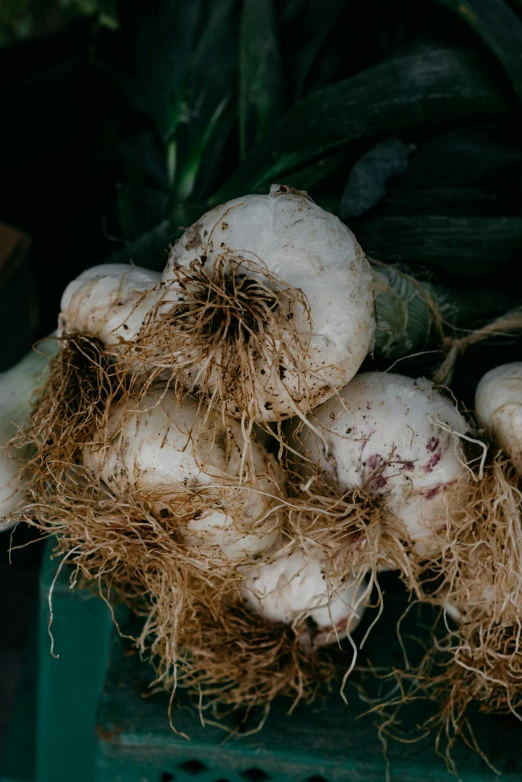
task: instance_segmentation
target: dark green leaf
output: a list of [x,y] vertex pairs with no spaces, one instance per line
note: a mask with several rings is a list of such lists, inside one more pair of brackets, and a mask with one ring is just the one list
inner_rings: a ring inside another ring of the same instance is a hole
[[151,229],[165,218],[168,201],[168,193],[164,191],[128,185],[119,185],[117,188],[116,203],[120,228],[124,237],[128,242],[136,239]]
[[283,18],[287,25],[286,31],[290,44],[295,43],[295,50],[292,54],[290,65],[293,74],[294,94],[295,98],[299,98],[303,93],[313,65],[329,34],[335,26],[346,4],[346,0],[301,0],[301,2],[288,4]]
[[454,188],[433,188],[406,190],[399,190],[393,193],[385,199],[379,212],[381,216],[402,215],[458,215],[505,214],[505,209],[507,205],[498,193],[477,188],[452,187]]
[[198,27],[201,22],[202,4],[201,0],[178,0],[174,2],[162,0],[159,7],[143,5],[141,14],[136,21],[138,28],[134,46],[136,54],[136,79],[128,88],[136,107],[152,118],[161,136],[165,138],[171,137],[186,114],[187,109],[181,83],[187,72],[196,43]]
[[123,136],[118,142],[118,150],[124,171],[126,182],[136,186],[168,189],[168,180],[164,152],[161,142],[150,132],[142,131]]
[[462,217],[425,216],[421,217],[383,217],[364,220],[357,230],[357,237],[366,253],[387,261],[398,260],[423,263],[441,267],[454,274],[468,276],[477,276],[496,273],[502,266],[519,261],[522,256],[522,218],[512,217]]
[[244,0],[241,17],[240,40],[240,71],[239,122],[241,158],[245,157],[252,144],[261,140],[273,121],[281,113],[283,77],[275,25],[275,18],[273,0]]
[[515,90],[522,98],[522,22],[504,0],[436,0],[461,17],[477,34],[497,58],[506,72]]
[[182,87],[184,113],[181,118],[175,141],[178,164],[177,181],[175,192],[177,200],[186,200],[193,197],[193,189],[204,162],[205,154],[214,137],[221,120],[237,90],[238,33],[236,8],[238,0],[221,0],[217,3],[210,3],[202,34],[193,55],[188,64]]
[[404,173],[408,165],[409,150],[401,141],[394,136],[390,136],[369,149],[352,167],[340,204],[340,215],[341,219],[360,216],[378,203],[387,193],[388,181],[392,178]]
[[[194,195],[194,190],[199,177],[205,176],[210,177],[216,173],[215,168],[221,162],[215,155],[215,148],[216,144],[222,149],[232,128],[230,106],[231,94],[225,97],[208,120],[205,127],[199,135],[189,140],[185,147],[182,143],[179,153],[176,144],[176,154],[180,155],[182,162],[174,189],[176,200],[183,201]],[[210,158],[214,165],[212,171],[208,171],[205,166],[205,161]]]
[[169,220],[164,220],[148,232],[140,237],[130,244],[117,252],[108,259],[107,263],[127,263],[131,262],[135,265],[156,270],[160,270],[164,267],[167,260],[167,254],[169,243],[172,241],[170,237],[170,224]]
[[452,289],[447,291],[448,295],[455,306],[455,313],[452,322],[458,327],[468,329],[476,329],[514,309],[520,306],[522,296],[515,286],[511,286],[511,290],[502,290],[498,288],[473,288],[467,285],[461,289]]
[[334,148],[359,138],[375,136],[379,133],[445,120],[460,120],[499,114],[507,110],[506,102],[474,54],[457,50],[431,48],[388,61],[346,80],[323,89],[296,104],[275,127],[271,135],[257,146],[212,199],[212,203],[218,203],[278,180],[284,181],[285,173]]
[[522,150],[516,138],[511,139],[504,128],[489,125],[470,128],[461,128],[433,138],[423,144],[411,155],[408,170],[400,180],[399,185],[403,190],[466,184],[482,178],[493,172],[522,163]]
[[235,101],[231,99],[212,126],[206,142],[201,149],[196,177],[191,192],[191,199],[197,203],[204,202],[215,189],[217,180],[224,170],[228,171],[226,167],[227,159],[225,154],[227,145],[230,141],[231,136],[234,132],[237,120],[237,113]]

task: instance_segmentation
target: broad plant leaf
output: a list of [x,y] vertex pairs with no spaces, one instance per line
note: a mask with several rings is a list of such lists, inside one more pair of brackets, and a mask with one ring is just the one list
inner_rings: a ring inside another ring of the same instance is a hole
[[283,102],[283,76],[277,36],[274,0],[243,0],[240,28],[239,119],[240,147],[241,158],[245,157],[252,144],[261,140],[277,116],[281,113]]
[[[285,176],[285,184],[300,190],[308,192],[313,196],[314,190],[323,184],[333,175],[337,172],[343,161],[343,155],[340,153],[335,153],[319,159],[311,165],[295,171]],[[264,185],[260,192],[267,192],[267,187]]]
[[492,190],[469,187],[434,187],[395,191],[382,202],[379,211],[380,216],[401,215],[405,216],[416,215],[481,215],[506,214],[507,198],[502,198],[500,194]]
[[378,217],[362,221],[357,231],[357,237],[366,253],[381,260],[415,262],[442,268],[454,274],[472,277],[498,273],[500,268],[520,261],[522,254],[522,217],[468,217],[424,216],[398,217]]
[[522,22],[504,0],[436,0],[441,4],[451,10],[466,22],[477,34],[496,57],[504,69],[517,93],[522,99]]
[[408,164],[409,151],[407,146],[394,136],[389,136],[372,147],[358,159],[352,168],[341,199],[339,215],[343,220],[361,215],[373,207],[386,195],[389,180],[402,174],[406,171]]
[[[192,196],[201,168],[208,163],[207,150],[213,144],[218,133],[221,141],[224,130],[221,120],[237,91],[237,0],[220,0],[219,4],[207,0],[161,0],[159,7],[143,5],[140,15],[134,22],[137,28],[135,44],[135,77],[128,80],[127,89],[135,106],[151,119],[164,146],[163,153],[165,174],[174,200],[186,200]],[[215,165],[219,163],[210,155]]]
[[419,146],[410,158],[408,170],[399,180],[398,187],[407,191],[412,189],[464,185],[485,177],[496,171],[522,164],[522,149],[516,139],[502,126],[486,124],[481,126],[461,128],[434,137]]
[[135,105],[152,119],[161,137],[167,139],[173,136],[180,122],[186,118],[187,108],[182,82],[190,67],[204,10],[202,0],[178,0],[174,2],[162,0],[160,4],[142,4],[139,15],[133,21],[136,26],[134,46],[135,54],[135,80],[128,83],[128,92]]
[[286,24],[285,33],[290,46],[295,42],[295,49],[292,53],[289,64],[291,71],[291,80],[294,86],[294,99],[302,97],[313,66],[328,36],[335,26],[342,12],[346,7],[346,0],[300,0],[296,2],[286,2],[282,17]]
[[501,114],[507,110],[507,103],[475,54],[463,51],[429,47],[425,50],[395,58],[321,90],[296,104],[281,120],[265,140],[254,148],[250,156],[242,163],[225,184],[211,199],[211,203],[219,203],[278,180],[283,181],[286,173],[329,150],[359,138],[435,122],[467,120]]
[[209,3],[201,34],[189,64],[182,87],[183,101],[185,109],[175,141],[177,158],[177,180],[174,190],[175,201],[190,200],[200,171],[206,158],[206,152],[212,145],[218,133],[222,141],[223,128],[220,122],[236,95],[237,89],[238,37],[237,0],[222,0]]

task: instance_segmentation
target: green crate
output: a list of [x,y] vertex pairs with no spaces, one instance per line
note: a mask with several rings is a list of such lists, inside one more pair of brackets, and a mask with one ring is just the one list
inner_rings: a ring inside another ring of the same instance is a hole
[[[168,697],[162,693],[151,696],[148,690],[152,670],[114,632],[110,661],[100,701],[96,730],[94,717],[107,663],[110,615],[102,602],[79,590],[70,592],[65,568],[56,584],[53,602],[55,612],[54,633],[58,661],[50,656],[47,629],[47,595],[57,564],[46,559],[42,572],[40,598],[40,672],[38,720],[38,782],[89,782],[212,782],[379,782],[385,779],[386,764],[372,716],[360,716],[365,708],[353,686],[348,687],[349,707],[336,695],[316,706],[298,707],[293,715],[286,714],[286,702],[275,703],[265,727],[258,733],[231,739],[218,727],[201,725],[198,714],[182,696],[176,700],[172,718],[177,729],[191,736],[189,741],[172,733],[167,720]],[[522,781],[522,725],[512,717],[481,718],[477,720],[476,734],[491,760],[502,772],[501,782]],[[389,743],[388,754],[392,779],[404,782],[454,782],[455,778],[447,771],[443,760],[435,754],[432,737],[414,744]],[[404,607],[404,596],[387,584],[387,611],[370,637],[367,655],[378,665],[401,662],[400,648],[394,640],[395,624]],[[453,753],[463,782],[492,782],[498,778],[475,753],[462,745]],[[405,632],[418,631],[423,620],[412,610]],[[412,726],[420,715],[409,714]],[[94,773],[91,760],[97,743]]]
[[[319,706],[300,707],[289,717],[284,701],[275,704],[263,729],[258,733],[231,739],[219,728],[201,725],[197,711],[190,708],[186,698],[177,699],[172,718],[177,729],[191,737],[189,741],[173,733],[167,721],[167,695],[160,694],[144,698],[150,678],[150,671],[126,643],[115,637],[99,713],[98,748],[95,777],[96,782],[293,782],[375,782],[386,779],[386,764],[373,717],[360,715],[366,709],[353,686],[348,687],[349,707],[337,696],[333,695]],[[516,719],[506,717],[484,718],[476,720],[477,735],[491,759],[502,772],[501,782],[519,782],[522,778],[522,726]],[[417,743],[407,744],[390,741],[388,749],[391,779],[403,782],[456,782],[441,758],[435,754],[433,736]],[[378,665],[401,660],[399,645],[394,640],[395,624],[404,607],[403,596],[387,593],[387,621],[380,621],[369,639],[369,655]],[[463,745],[453,752],[463,782],[492,782],[498,778],[479,756]],[[412,611],[403,632],[417,631],[422,619]],[[408,715],[412,727],[422,714],[413,712]]]
[[52,598],[53,614],[52,631],[56,658],[51,655],[51,642],[48,630],[49,610],[49,592],[57,571],[58,561],[50,559],[53,541],[49,541],[44,552],[39,587],[37,719],[36,744],[36,782],[91,782],[93,762],[96,744],[95,717],[106,671],[112,630],[112,622],[109,609],[101,600],[85,590],[76,589],[72,591],[69,586],[69,570],[65,565],[54,585]]

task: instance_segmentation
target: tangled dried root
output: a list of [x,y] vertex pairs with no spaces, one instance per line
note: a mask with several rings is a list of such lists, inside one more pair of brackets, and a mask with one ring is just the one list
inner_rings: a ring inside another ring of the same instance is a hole
[[[179,504],[177,518],[156,518],[151,514],[148,502],[131,496],[125,501],[112,495],[108,488],[93,483],[91,477],[76,467],[70,480],[62,484],[59,498],[50,492],[46,502],[39,498],[25,508],[25,520],[46,534],[56,534],[60,553],[73,564],[71,582],[83,581],[95,585],[107,602],[122,601],[145,620],[141,634],[136,641],[143,654],[151,658],[156,671],[156,683],[172,691],[178,685],[188,689],[214,708],[220,703],[233,709],[261,705],[268,709],[272,700],[280,694],[290,698],[293,705],[300,700],[312,701],[320,687],[334,677],[334,668],[328,658],[303,645],[299,629],[267,622],[246,609],[239,596],[240,572],[234,568],[209,570],[206,561],[184,548],[179,529],[183,521],[183,507]],[[191,517],[194,511],[187,495],[184,511]]]
[[[179,685],[198,695],[206,708],[216,710],[223,706],[232,709],[260,706],[267,710],[275,697],[282,696],[291,700],[291,710],[299,701],[312,702],[322,687],[335,677],[335,667],[326,654],[322,654],[303,644],[300,629],[277,623],[270,623],[247,609],[238,596],[228,585],[200,581],[198,585],[192,582],[191,601],[177,621],[178,627],[169,629],[165,623],[160,631],[156,620],[153,627],[149,623],[140,640],[143,650],[147,644],[146,634],[152,635],[153,640],[150,651],[159,679],[169,689]],[[163,617],[168,615],[163,608],[160,612]]]
[[214,409],[251,420],[272,420],[280,417],[279,406],[290,406],[291,411],[298,412],[300,401],[305,411],[311,405],[307,398],[309,390],[305,369],[311,332],[309,305],[303,293],[282,282],[259,261],[231,255],[225,249],[209,271],[205,266],[206,256],[193,261],[188,268],[175,265],[171,282],[161,284],[163,293],[144,321],[137,341],[124,347],[120,353],[121,365],[146,367],[151,383],[158,377],[167,378],[190,393],[203,396]]
[[290,535],[304,552],[322,550],[328,563],[332,581],[336,583],[348,577],[370,576],[373,583],[378,587],[377,576],[378,572],[386,569],[399,571],[404,582],[410,592],[418,593],[420,575],[424,567],[422,560],[416,553],[405,526],[388,510],[385,503],[359,488],[343,492],[330,484],[325,476],[317,476],[305,485],[300,484],[296,475],[290,477],[291,484],[287,526]]
[[59,353],[50,361],[46,382],[39,394],[38,400],[27,426],[14,440],[13,445],[20,448],[30,446],[36,453],[25,469],[25,475],[34,493],[45,496],[49,489],[49,483],[57,485],[73,464],[77,462],[82,446],[91,439],[93,431],[105,425],[110,404],[126,392],[127,380],[111,362],[100,341],[76,334],[62,337]]
[[478,622],[486,622],[493,626],[514,624],[522,614],[522,501],[518,474],[501,453],[497,453],[486,466],[483,475],[476,480],[459,487],[460,510],[450,515],[445,529],[438,539],[440,556],[429,565],[423,596],[428,602],[445,607],[462,625],[468,627]]
[[426,564],[420,576],[418,593],[422,600],[440,608],[433,630],[431,645],[419,664],[393,673],[397,681],[399,694],[377,708],[385,716],[384,728],[393,733],[393,726],[398,724],[397,713],[404,705],[417,700],[429,700],[436,706],[432,715],[419,727],[421,734],[435,730],[438,751],[444,756],[450,768],[455,772],[452,750],[459,737],[488,761],[474,737],[470,706],[484,713],[510,713],[522,719],[522,509],[518,474],[502,454],[496,453],[485,467],[483,475],[475,482],[467,485],[460,496],[461,511],[449,517],[447,529],[439,541],[440,557]]

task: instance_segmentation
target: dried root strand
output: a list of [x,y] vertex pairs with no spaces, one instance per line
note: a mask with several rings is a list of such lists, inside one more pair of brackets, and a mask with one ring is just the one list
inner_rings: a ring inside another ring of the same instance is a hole
[[512,625],[522,614],[522,581],[519,576],[522,571],[522,493],[519,486],[519,478],[512,466],[501,453],[495,453],[486,466],[482,478],[458,486],[460,509],[449,515],[446,527],[438,539],[439,558],[430,563],[423,598],[433,604],[453,609],[462,625],[483,621],[493,625]]
[[[267,708],[276,695],[285,695],[295,704],[300,700],[312,701],[321,686],[334,677],[334,669],[328,658],[302,645],[299,631],[288,626],[269,623],[248,610],[239,599],[240,574],[235,569],[209,571],[207,563],[184,547],[179,534],[183,513],[182,503],[178,504],[178,517],[154,518],[147,503],[130,496],[126,502],[112,495],[109,489],[94,484],[78,469],[73,481],[62,484],[60,497],[49,495],[47,502],[39,500],[26,507],[26,520],[44,533],[57,535],[60,555],[71,554],[71,582],[83,581],[97,586],[107,601],[122,600],[137,614],[145,618],[143,629],[136,641],[143,655],[150,658],[156,669],[156,683],[169,689],[179,685],[202,697],[207,706],[222,704],[233,709],[261,705]],[[190,516],[195,512],[188,496],[184,511]]]
[[421,735],[434,730],[438,750],[445,758],[450,769],[456,774],[452,751],[458,739],[462,739],[488,762],[473,733],[470,707],[485,713],[512,714],[522,720],[522,586],[520,576],[522,569],[522,495],[517,474],[502,454],[497,451],[486,465],[483,477],[460,488],[460,511],[449,516],[447,528],[439,540],[439,558],[426,563],[420,576],[418,593],[422,600],[439,608],[439,614],[433,627],[431,645],[418,665],[394,671],[398,694],[375,708],[384,716],[383,729],[392,733],[399,722],[398,713],[406,704],[419,700],[428,700],[434,704],[433,714],[419,727]]
[[[180,388],[204,397],[213,409],[253,420],[269,417],[271,408],[281,396],[305,399],[307,392],[306,365],[311,329],[309,306],[304,294],[281,281],[267,269],[262,262],[232,255],[225,250],[209,270],[205,266],[205,256],[192,262],[188,268],[180,266],[173,267],[174,281],[161,283],[163,294],[145,319],[137,341],[123,348],[120,357],[122,365],[146,367],[151,383],[159,376],[170,380]],[[296,312],[309,327],[301,333],[295,323]]]
[[419,578],[424,566],[416,552],[404,525],[390,512],[379,498],[372,497],[363,489],[358,488],[343,492],[330,484],[326,478],[318,476],[306,486],[300,485],[297,476],[290,476],[291,483],[287,525],[290,537],[296,540],[303,551],[323,551],[329,566],[330,579],[334,582],[350,577],[360,578],[365,574],[371,576],[373,583],[377,584],[377,573],[383,569],[398,570],[409,591],[417,593],[419,589]]
[[77,334],[62,337],[59,353],[50,361],[47,379],[42,389],[28,424],[14,442],[17,447],[31,446],[37,452],[25,467],[25,476],[34,493],[45,496],[51,484],[57,486],[71,466],[77,462],[82,446],[91,439],[93,432],[104,426],[111,402],[128,392],[125,378],[111,362],[100,341]]
[[322,688],[335,677],[335,669],[327,655],[313,650],[302,643],[300,629],[281,624],[268,622],[247,609],[230,587],[220,589],[218,584],[204,583],[201,589],[192,584],[191,596],[198,595],[180,618],[177,630],[177,642],[173,643],[167,627],[163,627],[163,635],[155,628],[152,652],[158,676],[168,688],[177,684],[201,695],[206,708],[218,709],[220,705],[234,709],[261,706],[267,709],[275,698],[281,696],[291,699],[291,709],[300,701],[312,702]]

